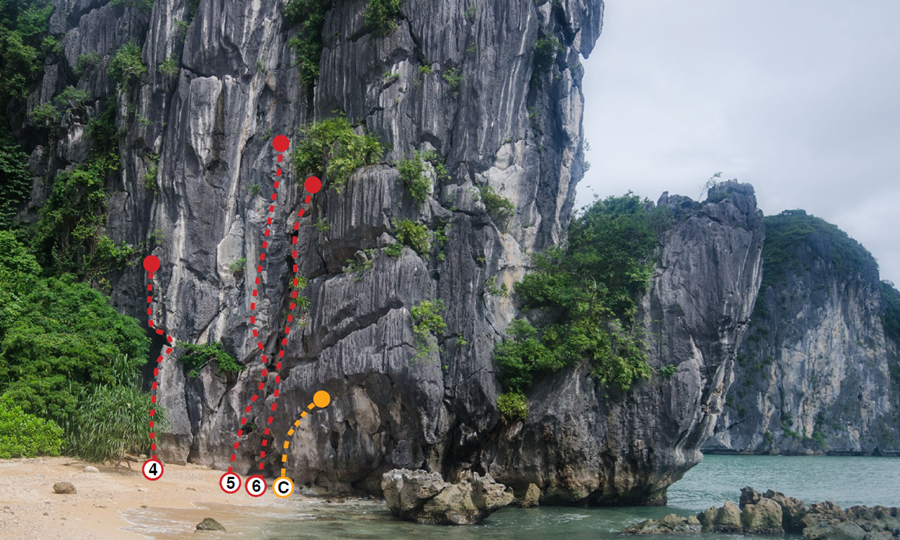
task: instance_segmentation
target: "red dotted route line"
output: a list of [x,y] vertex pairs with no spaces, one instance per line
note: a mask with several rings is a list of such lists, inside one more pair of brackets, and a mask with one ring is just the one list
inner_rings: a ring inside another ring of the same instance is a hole
[[153,371],[153,379],[151,389],[151,406],[149,425],[150,429],[151,449],[151,460],[157,460],[158,458],[156,453],[157,447],[155,440],[155,419],[158,389],[158,378],[160,369],[164,358],[173,351],[175,342],[172,336],[165,333],[164,329],[155,325],[153,318],[153,300],[154,294],[153,275],[160,267],[160,262],[157,257],[152,255],[145,258],[143,262],[144,269],[147,271],[147,300],[148,306],[147,311],[148,319],[148,323],[151,328],[155,328],[155,332],[159,335],[165,335],[165,339],[167,343],[165,348],[157,359],[157,364]]
[[[276,364],[275,388],[273,393],[275,400],[272,404],[271,409],[273,413],[277,410],[277,402],[280,392],[282,360],[285,354],[284,348],[287,344],[288,336],[291,330],[290,324],[294,319],[294,312],[296,308],[295,300],[298,296],[298,290],[294,288],[291,293],[291,301],[283,336],[279,346],[278,356],[279,360]],[[308,177],[304,184],[304,188],[309,194],[305,197],[304,204],[308,205],[311,201],[312,195],[321,189],[321,181],[315,177]],[[294,235],[292,239],[292,258],[294,259],[292,285],[293,287],[299,287],[299,259],[296,247],[298,236]],[[264,437],[261,442],[262,446],[259,459],[258,469],[263,470],[268,441]],[[299,231],[299,219],[304,216],[306,209],[301,208],[298,213],[298,220],[294,223],[293,230]],[[267,420],[268,425],[273,422],[273,416],[270,415]],[[269,435],[268,427],[264,434]],[[265,379],[265,369],[262,375]]]
[[[268,374],[268,356],[263,352],[260,357],[264,367],[261,373],[261,380],[257,388],[257,392],[251,397],[250,402],[244,409],[244,415],[240,421],[240,427],[237,432],[238,439],[234,444],[234,451],[230,457],[230,462],[236,462],[236,453],[239,448],[244,432],[243,427],[246,423],[253,404],[258,400],[264,389]],[[277,371],[281,370],[282,363],[280,359],[284,357],[283,348],[286,344],[296,304],[293,300],[290,305],[290,312],[281,343],[282,350],[278,354],[279,360],[276,365],[276,387],[274,391],[275,398],[279,398],[279,389],[281,378]],[[278,163],[283,161],[283,152],[287,151],[289,144],[287,137],[280,135],[273,140],[273,147],[279,152]],[[305,189],[311,193],[318,192],[321,188],[321,183],[318,178],[310,177],[305,182]],[[298,255],[295,247],[291,253],[295,261],[293,267],[294,277],[293,282],[295,286],[299,284],[299,276]],[[264,468],[263,462],[268,441],[263,437],[262,444],[263,448],[260,453],[259,470]],[[271,225],[274,211],[274,203],[269,208],[270,215],[267,219],[267,227]],[[271,233],[270,228],[265,228],[264,237],[269,237]],[[281,177],[283,172],[281,168],[276,168],[276,176]],[[264,344],[260,340],[256,345],[264,352]],[[303,204],[309,204],[312,196],[308,194]],[[268,241],[264,240],[262,244],[263,251],[268,248]],[[270,435],[270,428],[266,427],[264,431],[264,437]],[[277,190],[272,194],[272,202],[277,201]],[[251,324],[256,325],[256,316],[251,314]],[[266,424],[271,425],[274,419],[270,414]],[[254,289],[252,294],[254,299],[258,297],[258,289]],[[265,260],[265,253],[260,253],[260,264]],[[251,302],[251,311],[255,311],[257,303]],[[258,339],[258,330],[254,327],[253,332],[254,337]],[[298,218],[304,215],[306,209],[300,209]],[[292,298],[296,299],[298,292],[292,289]],[[299,230],[299,221],[294,224],[294,231]],[[272,405],[272,412],[277,411],[277,402]],[[296,246],[297,240],[297,235],[291,239]],[[262,273],[262,263],[258,267],[258,273]],[[233,473],[233,466],[229,466],[228,473]],[[276,190],[279,186],[279,181],[274,181]],[[260,284],[260,278],[256,277],[256,286]]]

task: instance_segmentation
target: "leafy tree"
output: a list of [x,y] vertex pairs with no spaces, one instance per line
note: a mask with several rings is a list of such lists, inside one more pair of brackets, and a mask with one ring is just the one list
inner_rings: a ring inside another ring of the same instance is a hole
[[9,397],[0,397],[0,459],[6,459],[22,457],[33,457],[41,455],[52,456],[58,456],[63,445],[63,430],[56,423],[26,413]]
[[220,343],[216,342],[211,344],[183,344],[186,352],[181,358],[182,363],[189,371],[187,376],[194,378],[198,376],[201,369],[211,362],[215,362],[218,374],[227,373],[234,373],[242,371],[247,368],[237,362],[235,358],[226,352]]
[[0,229],[11,229],[15,223],[15,215],[20,205],[29,198],[32,182],[32,176],[28,163],[28,156],[7,131],[4,124],[0,121]]
[[46,268],[57,274],[67,272],[85,276],[85,259],[94,253],[99,227],[103,224],[107,207],[106,181],[109,175],[118,170],[118,155],[109,154],[91,160],[72,171],[59,173],[46,202],[40,211],[40,219],[33,234],[33,244]]
[[648,286],[661,231],[667,228],[672,218],[665,209],[653,208],[649,202],[629,194],[598,201],[578,214],[570,225],[567,245],[563,248],[552,248],[535,256],[536,271],[527,275],[514,287],[528,309],[540,309],[547,312],[549,321],[537,329],[523,320],[513,321],[508,330],[509,337],[494,348],[500,379],[505,388],[524,391],[531,385],[535,377],[581,361],[589,361],[594,376],[604,383],[626,390],[637,380],[649,378],[643,335],[634,327],[635,299]]
[[333,4],[333,0],[291,0],[285,8],[285,20],[300,26],[298,35],[290,40],[289,44],[295,51],[299,62],[301,82],[308,85],[313,85],[319,76],[319,63],[323,47],[322,34],[326,14]]
[[377,139],[371,136],[356,134],[346,117],[339,115],[300,128],[300,139],[293,154],[294,166],[301,176],[312,175],[324,177],[338,193],[351,175],[359,168],[376,163],[382,157],[383,149]]
[[481,199],[485,206],[486,210],[496,224],[501,227],[505,227],[514,213],[515,207],[511,201],[501,195],[490,185],[486,185],[479,188]]
[[367,0],[365,11],[365,20],[367,25],[378,35],[385,36],[393,32],[398,26],[396,20],[400,15],[402,0]]
[[416,223],[408,219],[403,219],[395,222],[395,235],[400,243],[404,244],[410,247],[421,256],[426,256],[431,247],[430,241],[431,233],[425,225]]
[[147,69],[142,60],[141,55],[141,46],[134,41],[130,41],[124,45],[114,54],[109,63],[108,72],[111,78],[118,83],[120,89],[126,89],[135,80],[139,80],[141,76],[145,73]]
[[401,181],[405,184],[413,199],[420,204],[426,201],[432,190],[432,184],[431,180],[426,173],[426,163],[421,152],[415,152],[412,159],[408,159],[402,160],[398,166]]
[[414,360],[426,359],[429,353],[436,351],[437,347],[432,344],[436,337],[446,331],[446,325],[440,313],[446,309],[442,300],[423,300],[411,308],[411,315],[413,323],[413,331],[416,337],[416,347],[417,353]]
[[0,4],[0,78],[0,109],[5,110],[12,100],[18,100],[20,105],[24,105],[24,99],[27,95],[29,88],[43,69],[43,35],[47,32],[50,16],[54,10],[49,1],[3,0]]
[[497,401],[497,407],[503,419],[509,423],[519,421],[523,421],[527,418],[528,408],[527,400],[524,394],[518,391],[513,391],[504,393],[499,395]]
[[[87,385],[110,384],[116,382],[123,365],[136,370],[148,354],[148,342],[145,334],[134,319],[118,314],[103,295],[69,276],[58,278],[42,278],[40,266],[10,232],[0,230],[0,247],[4,253],[0,258],[0,392],[14,398],[28,412],[63,423],[74,412],[80,390]],[[123,357],[138,359],[115,365],[114,361]]]

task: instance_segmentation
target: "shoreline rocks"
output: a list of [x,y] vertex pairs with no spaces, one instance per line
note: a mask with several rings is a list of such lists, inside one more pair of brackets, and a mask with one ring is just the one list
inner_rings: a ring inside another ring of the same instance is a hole
[[807,504],[802,501],[771,490],[761,494],[751,487],[746,487],[741,490],[739,507],[729,500],[720,508],[712,507],[695,516],[683,517],[671,514],[660,520],[648,520],[624,530],[623,534],[660,534],[706,532],[768,534],[802,534],[804,540],[900,540],[900,508],[855,506],[845,510],[831,502]]
[[383,474],[381,485],[388,506],[393,515],[405,520],[425,524],[454,525],[469,525],[478,523],[495,511],[508,505],[513,502],[514,496],[505,486],[494,481],[490,474],[482,476],[474,473],[471,479],[455,484],[444,481],[439,473],[431,473],[421,470],[396,469]]

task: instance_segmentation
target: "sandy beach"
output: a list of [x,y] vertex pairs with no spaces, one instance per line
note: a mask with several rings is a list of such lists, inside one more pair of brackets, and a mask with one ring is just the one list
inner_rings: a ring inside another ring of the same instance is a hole
[[[193,533],[194,526],[206,517],[213,517],[228,529],[228,537],[255,537],[241,516],[269,514],[274,518],[289,511],[302,497],[295,493],[290,500],[277,499],[269,490],[261,498],[252,498],[242,490],[232,496],[219,489],[218,481],[223,472],[196,466],[166,465],[164,477],[154,483],[147,480],[140,473],[140,464],[132,463],[132,469],[87,463],[72,457],[0,460],[0,539],[152,539],[197,538]],[[54,494],[53,484],[61,481],[71,482],[78,492],[73,495]],[[219,538],[220,534],[204,531],[203,538]],[[84,472],[86,465],[94,465],[100,473]]]

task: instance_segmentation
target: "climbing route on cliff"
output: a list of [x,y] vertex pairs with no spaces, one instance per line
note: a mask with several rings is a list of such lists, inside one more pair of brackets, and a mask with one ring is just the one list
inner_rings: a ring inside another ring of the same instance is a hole
[[[277,154],[274,188],[270,198],[250,302],[250,316],[251,330],[260,354],[260,360],[263,365],[256,390],[243,410],[230,459],[234,463],[243,438],[250,433],[246,428],[254,403],[266,401],[265,389],[270,372],[270,355],[266,354],[264,341],[260,336],[257,312],[264,284],[262,278],[267,263],[266,256],[271,243],[273,225],[283,172],[284,155],[290,147],[289,138],[278,134],[271,143]],[[304,182],[305,195],[293,226],[291,255],[293,260],[290,288],[290,301],[284,328],[278,341],[273,372],[275,376],[272,402],[261,442],[258,466],[259,472],[264,470],[271,424],[277,411],[283,361],[292,325],[297,318],[299,290],[303,288],[306,280],[300,274],[300,264],[297,246],[300,220],[305,214],[314,194],[318,193],[322,187],[321,179],[309,176]],[[174,351],[175,341],[154,319],[154,292],[153,277],[162,265],[158,257],[151,255],[146,257],[143,264],[147,274],[148,323],[160,336],[165,336],[166,344],[153,371],[151,403],[157,405],[158,378],[163,360]],[[143,474],[149,480],[157,480],[163,475],[163,465],[156,454],[154,408],[151,412],[150,427],[151,448],[154,453],[143,465]],[[238,493],[242,482],[232,465],[219,480],[221,489],[227,493]],[[256,498],[265,492],[266,482],[260,473],[247,478],[245,488],[248,494]],[[281,477],[273,488],[278,497],[287,497],[294,491],[292,482],[289,490],[284,487],[285,469],[281,468]],[[320,391],[315,394],[313,403],[309,405],[309,409],[326,407],[330,401],[329,393]],[[282,458],[282,464],[287,461],[286,453]],[[301,415],[301,419],[308,414],[305,410]],[[289,443],[285,442],[284,450],[288,449]],[[294,425],[301,424],[299,418]]]
[[151,255],[144,259],[143,266],[147,274],[147,304],[148,326],[161,336],[165,336],[166,344],[163,350],[156,360],[156,365],[153,370],[153,379],[151,385],[151,408],[149,421],[151,445],[151,456],[142,467],[142,472],[148,480],[155,481],[162,477],[164,468],[156,453],[157,449],[155,429],[155,422],[158,388],[158,379],[161,365],[165,357],[174,351],[175,342],[172,336],[167,334],[164,329],[156,324],[153,313],[154,288],[153,281],[154,272],[158,271],[161,265],[160,260],[155,256]]

